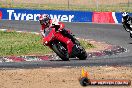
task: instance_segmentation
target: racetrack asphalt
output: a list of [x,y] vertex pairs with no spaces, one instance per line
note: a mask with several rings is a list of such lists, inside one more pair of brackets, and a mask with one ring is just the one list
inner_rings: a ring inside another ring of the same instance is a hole
[[[61,61],[47,61],[29,62],[12,62],[0,63],[0,67],[4,67],[21,68],[27,68],[44,67],[54,67],[71,66],[102,66],[106,65],[111,66],[120,66],[124,65],[127,66],[131,66],[132,64],[132,40],[129,36],[129,32],[128,34],[123,28],[122,25],[112,24],[99,24],[93,23],[95,24],[89,23],[65,23],[66,27],[71,29],[71,30],[76,36],[81,38],[92,39],[96,41],[103,42],[105,42],[109,44],[118,45],[123,47],[128,50],[126,51],[128,52],[121,53],[116,55],[108,56],[96,57],[92,58],[88,58],[88,59],[83,61],[79,60]],[[39,32],[40,28],[39,22],[29,21],[10,21],[4,20],[6,21],[0,21],[0,28],[8,29],[12,29],[18,31],[24,31],[35,32]]]

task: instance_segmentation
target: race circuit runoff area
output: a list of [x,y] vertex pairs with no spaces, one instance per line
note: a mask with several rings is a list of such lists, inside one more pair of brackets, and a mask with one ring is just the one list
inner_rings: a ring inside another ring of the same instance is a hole
[[[87,52],[88,56],[87,60],[83,61],[82,59],[82,61],[75,58],[71,58],[70,61],[61,61],[60,59],[56,58],[58,56],[54,55],[38,56],[18,56],[4,57],[0,57],[0,67],[18,67],[16,68],[23,67],[27,68],[34,67],[52,67],[71,66],[86,66],[90,64],[91,65],[95,66],[110,65],[131,65],[132,61],[130,58],[132,57],[131,53],[132,51],[131,44],[131,40],[124,30],[122,29],[122,25],[110,24],[100,24],[82,23],[65,23],[67,27],[71,29],[74,34],[81,38],[88,39],[93,39],[96,41],[102,41],[113,45],[113,46],[106,50],[97,52],[93,52],[91,53]],[[40,26],[38,22],[18,21],[5,21],[0,21],[1,29],[8,29],[12,30],[12,29],[20,32],[21,31],[34,32],[38,33],[39,31]],[[8,25],[3,25],[6,24]],[[123,52],[125,53],[122,53]]]

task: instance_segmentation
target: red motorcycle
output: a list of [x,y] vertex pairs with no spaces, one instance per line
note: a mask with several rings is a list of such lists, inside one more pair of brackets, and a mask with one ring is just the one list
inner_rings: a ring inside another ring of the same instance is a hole
[[[59,31],[59,33],[57,30],[57,33],[55,28],[51,28],[49,33],[44,39],[45,45],[50,47],[63,61],[68,61],[70,57],[71,58],[76,58],[76,57],[80,59],[81,60],[85,60],[87,58],[87,54],[85,50],[81,45],[79,41],[74,37],[74,34],[73,36],[71,32],[68,28],[68,30],[63,29],[63,31]],[[58,32],[61,36],[62,34],[70,39],[71,39],[71,40],[76,47],[75,46],[76,53],[75,51],[73,52],[72,50],[73,55],[69,55],[68,52],[67,46],[63,43],[56,39],[55,37]],[[65,32],[66,33],[61,33],[61,32]],[[68,34],[69,35],[66,34],[67,32]]]

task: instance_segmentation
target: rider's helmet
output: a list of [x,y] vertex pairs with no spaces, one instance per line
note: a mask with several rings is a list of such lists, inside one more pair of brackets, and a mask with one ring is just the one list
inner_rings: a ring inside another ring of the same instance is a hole
[[126,19],[130,16],[129,15],[127,12],[123,12],[122,15],[123,18]]
[[39,17],[39,21],[41,25],[49,26],[50,22],[50,18],[48,14],[44,14]]

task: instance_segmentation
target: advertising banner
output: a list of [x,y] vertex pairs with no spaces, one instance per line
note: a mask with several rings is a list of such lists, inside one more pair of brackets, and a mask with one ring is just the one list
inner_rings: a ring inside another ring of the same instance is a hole
[[14,9],[0,8],[0,17],[1,19],[10,20],[31,20],[36,21],[38,20],[40,15],[43,14],[48,14],[51,18],[52,19],[56,19],[63,22],[92,22],[92,12],[84,11],[71,11],[55,10],[39,10],[23,9]]
[[0,21],[2,18],[2,11],[0,11]]
[[[0,8],[0,20],[27,20],[38,21],[40,15],[43,14],[47,14],[49,15],[51,19],[56,19],[63,22],[87,22],[102,23],[117,23],[115,24],[121,23],[122,17],[122,13],[120,12],[98,12],[82,11],[73,11],[57,10],[41,10],[25,9],[18,9],[4,8]],[[131,15],[132,17],[132,13],[128,13]]]
[[[122,22],[122,13],[120,12],[93,12],[92,21],[92,22],[97,23],[113,23],[117,24]],[[130,16],[132,16],[132,13],[129,13]]]
[[99,23],[115,23],[113,16],[112,17],[112,12],[93,12],[92,22]]

